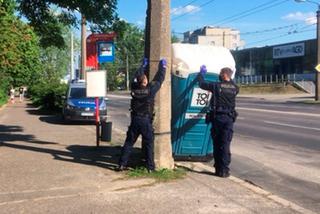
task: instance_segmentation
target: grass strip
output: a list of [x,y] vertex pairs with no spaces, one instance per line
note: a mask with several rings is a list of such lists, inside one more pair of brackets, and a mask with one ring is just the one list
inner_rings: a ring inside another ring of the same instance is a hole
[[166,169],[160,169],[149,173],[147,169],[144,167],[137,167],[139,168],[132,169],[128,171],[127,176],[130,178],[150,178],[154,179],[158,182],[168,182],[170,181],[184,178],[186,174],[186,170],[181,168],[177,168],[172,170]]

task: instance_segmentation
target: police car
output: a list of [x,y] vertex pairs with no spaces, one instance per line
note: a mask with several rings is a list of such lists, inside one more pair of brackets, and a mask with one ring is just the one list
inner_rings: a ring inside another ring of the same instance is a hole
[[[90,98],[86,97],[86,85],[84,81],[72,81],[69,85],[68,90],[66,96],[62,114],[65,121],[95,121],[95,108],[96,110],[95,102],[95,98]],[[106,98],[99,98],[100,119],[105,119],[107,115],[107,111]]]

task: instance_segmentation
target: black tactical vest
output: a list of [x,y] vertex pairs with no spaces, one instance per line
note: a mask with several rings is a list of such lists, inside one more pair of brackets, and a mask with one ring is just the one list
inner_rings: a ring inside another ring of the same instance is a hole
[[131,92],[132,99],[131,102],[131,110],[132,114],[136,116],[149,117],[151,118],[153,116],[154,104],[154,100],[150,95],[150,88],[148,87],[140,89],[142,88],[133,89]]
[[226,113],[233,112],[235,109],[236,96],[238,93],[238,88],[234,82],[232,81],[228,82],[221,82],[221,83],[217,85],[217,87],[215,91],[215,106],[216,112]]

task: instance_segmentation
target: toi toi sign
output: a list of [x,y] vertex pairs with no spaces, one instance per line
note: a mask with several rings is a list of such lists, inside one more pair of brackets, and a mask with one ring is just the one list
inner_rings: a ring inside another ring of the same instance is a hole
[[211,100],[212,95],[209,91],[203,90],[199,88],[194,88],[193,93],[191,104],[191,107],[204,107],[209,106],[210,98]]

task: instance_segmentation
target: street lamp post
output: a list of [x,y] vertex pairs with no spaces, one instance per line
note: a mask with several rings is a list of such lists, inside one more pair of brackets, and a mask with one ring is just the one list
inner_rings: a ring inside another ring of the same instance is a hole
[[128,92],[129,90],[129,62],[128,49],[126,49],[126,88]]
[[[307,2],[309,3],[316,4],[318,8],[317,13],[317,65],[319,65],[320,63],[320,3],[315,1],[309,0],[295,0],[295,1],[300,3],[301,2]],[[315,100],[318,101],[320,100],[320,72],[316,71],[316,83],[315,96]]]

